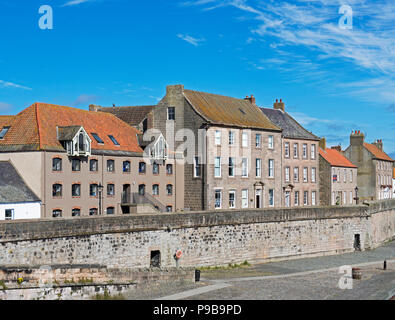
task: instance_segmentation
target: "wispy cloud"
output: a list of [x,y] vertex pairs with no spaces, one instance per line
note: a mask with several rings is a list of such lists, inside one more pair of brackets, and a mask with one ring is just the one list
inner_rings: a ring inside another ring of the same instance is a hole
[[71,6],[73,6],[88,2],[94,1],[96,0],[71,0],[73,1],[69,1],[62,5],[62,7]]
[[0,88],[15,88],[27,90],[32,90],[31,88],[14,83],[2,80],[0,80]]
[[199,46],[201,42],[204,42],[205,40],[206,39],[201,39],[195,38],[191,36],[182,34],[178,34],[177,37],[195,46]]
[[98,97],[94,95],[83,94],[79,96],[78,96],[76,100],[72,102],[72,105],[80,106],[81,105],[87,105],[93,103],[97,100]]
[[[336,78],[335,86],[337,91],[345,84],[348,88],[348,92],[343,92],[365,100],[379,100],[383,103],[393,103],[395,94],[393,88],[395,84],[395,40],[395,25],[394,21],[395,13],[395,2],[391,0],[379,0],[375,1],[359,0],[348,0],[347,3],[352,7],[354,16],[354,25],[352,30],[346,30],[339,27],[338,23],[341,16],[339,9],[344,2],[339,0],[297,0],[292,2],[283,0],[273,1],[231,0],[201,0],[184,2],[183,5],[197,5],[207,8],[234,7],[244,14],[244,19],[255,21],[255,25],[249,31],[255,39],[260,37],[270,42],[269,46],[276,56],[281,50],[305,56],[301,59],[288,59],[288,64],[278,63],[274,61],[267,61],[270,65],[259,62],[254,62],[257,69],[265,69],[271,65],[281,67],[283,71],[299,70],[305,65],[309,65],[309,69],[303,71],[303,75],[307,77],[311,76],[329,80]],[[347,70],[364,73],[366,79],[359,83],[351,82],[343,70],[332,71],[330,67],[320,71],[318,66],[326,66],[332,63],[342,63],[347,66]],[[251,43],[251,34],[246,37],[247,43]]]

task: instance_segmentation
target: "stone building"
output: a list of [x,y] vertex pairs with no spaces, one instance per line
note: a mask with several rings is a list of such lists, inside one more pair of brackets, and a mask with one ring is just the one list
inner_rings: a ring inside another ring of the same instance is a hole
[[328,149],[325,144],[325,139],[321,139],[319,151],[320,155],[319,175],[320,177],[320,193],[321,205],[329,206],[332,205],[349,205],[356,204],[357,171],[359,169],[345,157],[342,152],[340,146],[333,147]]
[[382,140],[378,140],[371,144],[365,142],[365,135],[360,131],[356,131],[351,133],[349,147],[344,151],[344,155],[354,164],[358,166],[358,178],[357,182],[359,190],[358,193],[358,197],[362,200],[380,200],[388,198],[392,196],[391,187],[392,189],[392,181],[394,159],[392,159],[384,152]]
[[304,128],[292,117],[285,111],[285,106],[284,102],[276,100],[273,109],[269,108],[261,108],[262,113],[266,115],[274,124],[282,129],[281,150],[282,153],[281,158],[282,165],[281,180],[281,195],[282,206],[288,207],[307,206],[315,206],[320,204],[320,197],[319,193],[320,187],[319,174],[319,156],[318,152],[319,138]]
[[106,113],[88,111],[61,106],[40,103],[36,103],[14,116],[0,118],[0,160],[11,161],[27,184],[42,201],[41,218],[73,217],[103,214],[113,215],[140,212],[176,211],[184,208],[183,197],[176,197],[176,191],[183,193],[183,167],[178,167],[172,155],[167,153],[161,136],[154,142],[162,146],[162,158],[144,157],[143,150],[139,145],[137,136],[140,132],[113,115]]
[[41,215],[41,201],[27,185],[10,161],[0,161],[0,220],[10,220],[33,219],[39,219]]
[[[272,123],[256,106],[254,96],[240,99],[184,89],[184,85],[172,85],[167,87],[166,95],[154,109],[148,111],[145,118],[149,119],[145,128],[158,130],[165,137],[170,150],[184,154],[184,203],[186,208],[193,210],[257,208],[275,206],[281,206],[281,129]],[[104,108],[98,107],[99,111],[111,112],[127,122],[132,124],[129,118],[140,111],[134,107],[112,108]]]

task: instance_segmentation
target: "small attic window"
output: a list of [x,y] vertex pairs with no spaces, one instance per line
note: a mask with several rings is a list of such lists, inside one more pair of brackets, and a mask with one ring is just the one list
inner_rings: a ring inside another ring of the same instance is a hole
[[108,136],[114,144],[114,145],[119,146],[120,145],[117,140],[116,140],[114,136],[110,135],[108,135]]
[[91,133],[91,134],[94,138],[99,144],[104,144],[104,141],[99,137],[97,133]]
[[240,108],[239,107],[240,112],[245,115],[246,113]]
[[3,127],[3,128],[0,132],[0,139],[3,139],[11,127],[7,126],[9,127]]

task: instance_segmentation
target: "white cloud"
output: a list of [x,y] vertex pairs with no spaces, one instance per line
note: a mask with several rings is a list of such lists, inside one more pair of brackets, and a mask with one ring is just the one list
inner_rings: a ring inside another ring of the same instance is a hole
[[177,37],[195,46],[199,46],[200,43],[205,41],[205,39],[198,39],[191,36],[182,34],[178,34]]
[[92,103],[96,101],[98,97],[94,95],[91,95],[83,94],[78,97],[77,98],[72,104],[73,105],[86,105]]
[[[255,25],[251,31],[255,38],[270,39],[269,46],[277,56],[283,49],[290,53],[304,56],[296,58],[288,57],[288,63],[284,63],[282,58],[275,60],[266,58],[267,61],[253,62],[257,69],[264,69],[273,66],[281,71],[287,72],[298,70],[300,77],[333,83],[330,89],[335,93],[340,91],[369,101],[381,99],[383,103],[395,102],[393,90],[395,82],[395,25],[394,21],[395,13],[395,2],[391,0],[348,0],[347,4],[353,8],[353,30],[347,30],[341,29],[338,24],[340,18],[339,9],[344,2],[340,0],[306,0],[286,1],[220,0],[202,0],[194,2],[189,1],[183,4],[207,6],[211,8],[228,6],[236,8],[245,14],[245,19],[255,20]],[[360,83],[353,83],[343,70],[332,70],[331,63],[349,63],[348,71],[360,72],[366,79]],[[249,43],[250,36],[246,37]]]
[[15,88],[27,90],[32,90],[31,88],[14,83],[6,81],[0,80],[0,88]]
[[92,1],[93,0],[73,0],[71,1],[70,1],[62,5],[62,7],[69,6],[79,5],[80,4]]

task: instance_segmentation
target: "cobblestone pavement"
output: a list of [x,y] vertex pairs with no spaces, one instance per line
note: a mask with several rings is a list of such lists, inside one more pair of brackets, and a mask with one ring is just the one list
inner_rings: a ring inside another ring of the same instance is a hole
[[[244,268],[202,271],[202,282],[185,284],[173,284],[133,293],[126,299],[177,299],[210,300],[282,300],[297,299],[308,300],[312,299],[321,300],[334,300],[338,299],[345,300],[387,300],[395,295],[395,241],[374,250],[344,254],[335,256],[328,256],[267,263]],[[361,280],[353,280],[353,290],[341,290],[338,285],[341,275],[338,268],[345,265],[354,266],[358,265],[361,269],[363,276]],[[389,261],[386,272],[382,269],[384,260]],[[209,292],[202,293],[201,288]],[[224,286],[216,286],[220,284]]]

